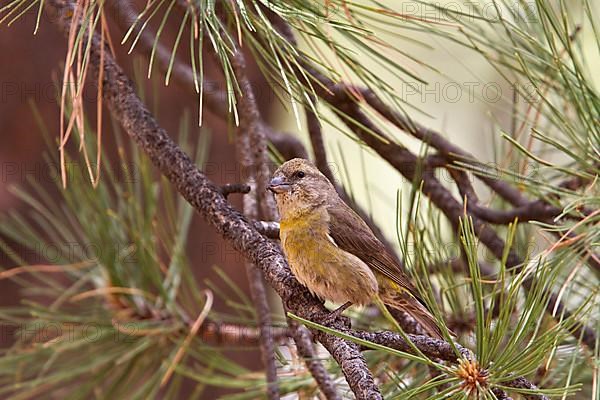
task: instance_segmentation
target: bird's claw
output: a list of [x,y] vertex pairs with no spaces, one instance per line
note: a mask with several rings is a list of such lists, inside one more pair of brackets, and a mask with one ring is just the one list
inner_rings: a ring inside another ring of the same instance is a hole
[[353,303],[347,302],[336,309],[329,314],[322,322],[323,325],[329,326],[334,324],[336,320],[340,319],[345,327],[350,328],[350,318],[341,315]]

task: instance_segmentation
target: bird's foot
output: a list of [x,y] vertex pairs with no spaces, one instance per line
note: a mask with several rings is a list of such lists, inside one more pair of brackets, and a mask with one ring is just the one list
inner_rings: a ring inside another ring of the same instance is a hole
[[349,326],[350,324],[349,318],[345,317],[342,317],[342,313],[353,304],[351,302],[347,302],[342,305],[330,313],[322,322],[323,325],[327,326],[333,324],[337,319],[341,317],[345,326]]

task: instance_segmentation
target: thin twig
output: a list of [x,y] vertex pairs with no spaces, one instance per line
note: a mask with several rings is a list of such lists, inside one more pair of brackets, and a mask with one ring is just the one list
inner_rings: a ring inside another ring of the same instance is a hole
[[278,222],[258,221],[253,221],[253,227],[264,236],[270,239],[274,239],[279,240],[279,229],[280,227]]
[[221,193],[223,196],[227,198],[230,194],[235,193],[237,193],[246,194],[250,192],[251,188],[250,186],[244,183],[235,183],[233,184],[227,184],[223,185],[220,187]]
[[[202,326],[197,336],[205,343],[222,346],[229,345],[259,345],[262,332],[257,328],[244,325],[210,321],[206,321]],[[292,336],[292,332],[289,328],[279,327],[270,327],[270,335],[275,342],[280,342]]]
[[[367,104],[400,129],[410,134],[416,138],[438,150],[449,161],[459,160],[472,165],[480,165],[475,161],[475,157],[447,140],[441,135],[435,131],[419,124],[406,116],[395,111],[384,102],[371,90],[364,88],[352,88],[358,91]],[[527,204],[528,200],[522,195],[522,193],[507,183],[474,171],[474,175],[502,197],[513,205],[520,206]]]

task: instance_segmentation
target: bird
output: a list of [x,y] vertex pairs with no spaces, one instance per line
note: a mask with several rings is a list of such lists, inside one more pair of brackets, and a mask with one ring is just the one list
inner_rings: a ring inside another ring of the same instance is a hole
[[314,296],[342,305],[330,314],[336,317],[352,305],[384,304],[389,307],[408,313],[420,324],[427,335],[439,339],[443,337],[441,329],[397,260],[374,234],[362,218],[358,215],[341,199],[332,183],[308,160],[296,158],[285,162],[274,172],[267,188],[274,195],[280,218],[280,242],[292,273]]

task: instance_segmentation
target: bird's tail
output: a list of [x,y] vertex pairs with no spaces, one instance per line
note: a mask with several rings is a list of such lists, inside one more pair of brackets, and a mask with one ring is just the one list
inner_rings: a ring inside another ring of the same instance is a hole
[[[405,292],[395,294],[392,298],[386,298],[382,299],[384,303],[392,309],[391,314],[397,321],[402,317],[402,312],[409,314],[423,329],[429,336],[438,339],[443,339],[443,334],[436,320],[426,307],[417,299],[411,295]],[[394,312],[395,310],[400,311],[400,313]],[[402,321],[399,321],[398,322],[402,325]]]

